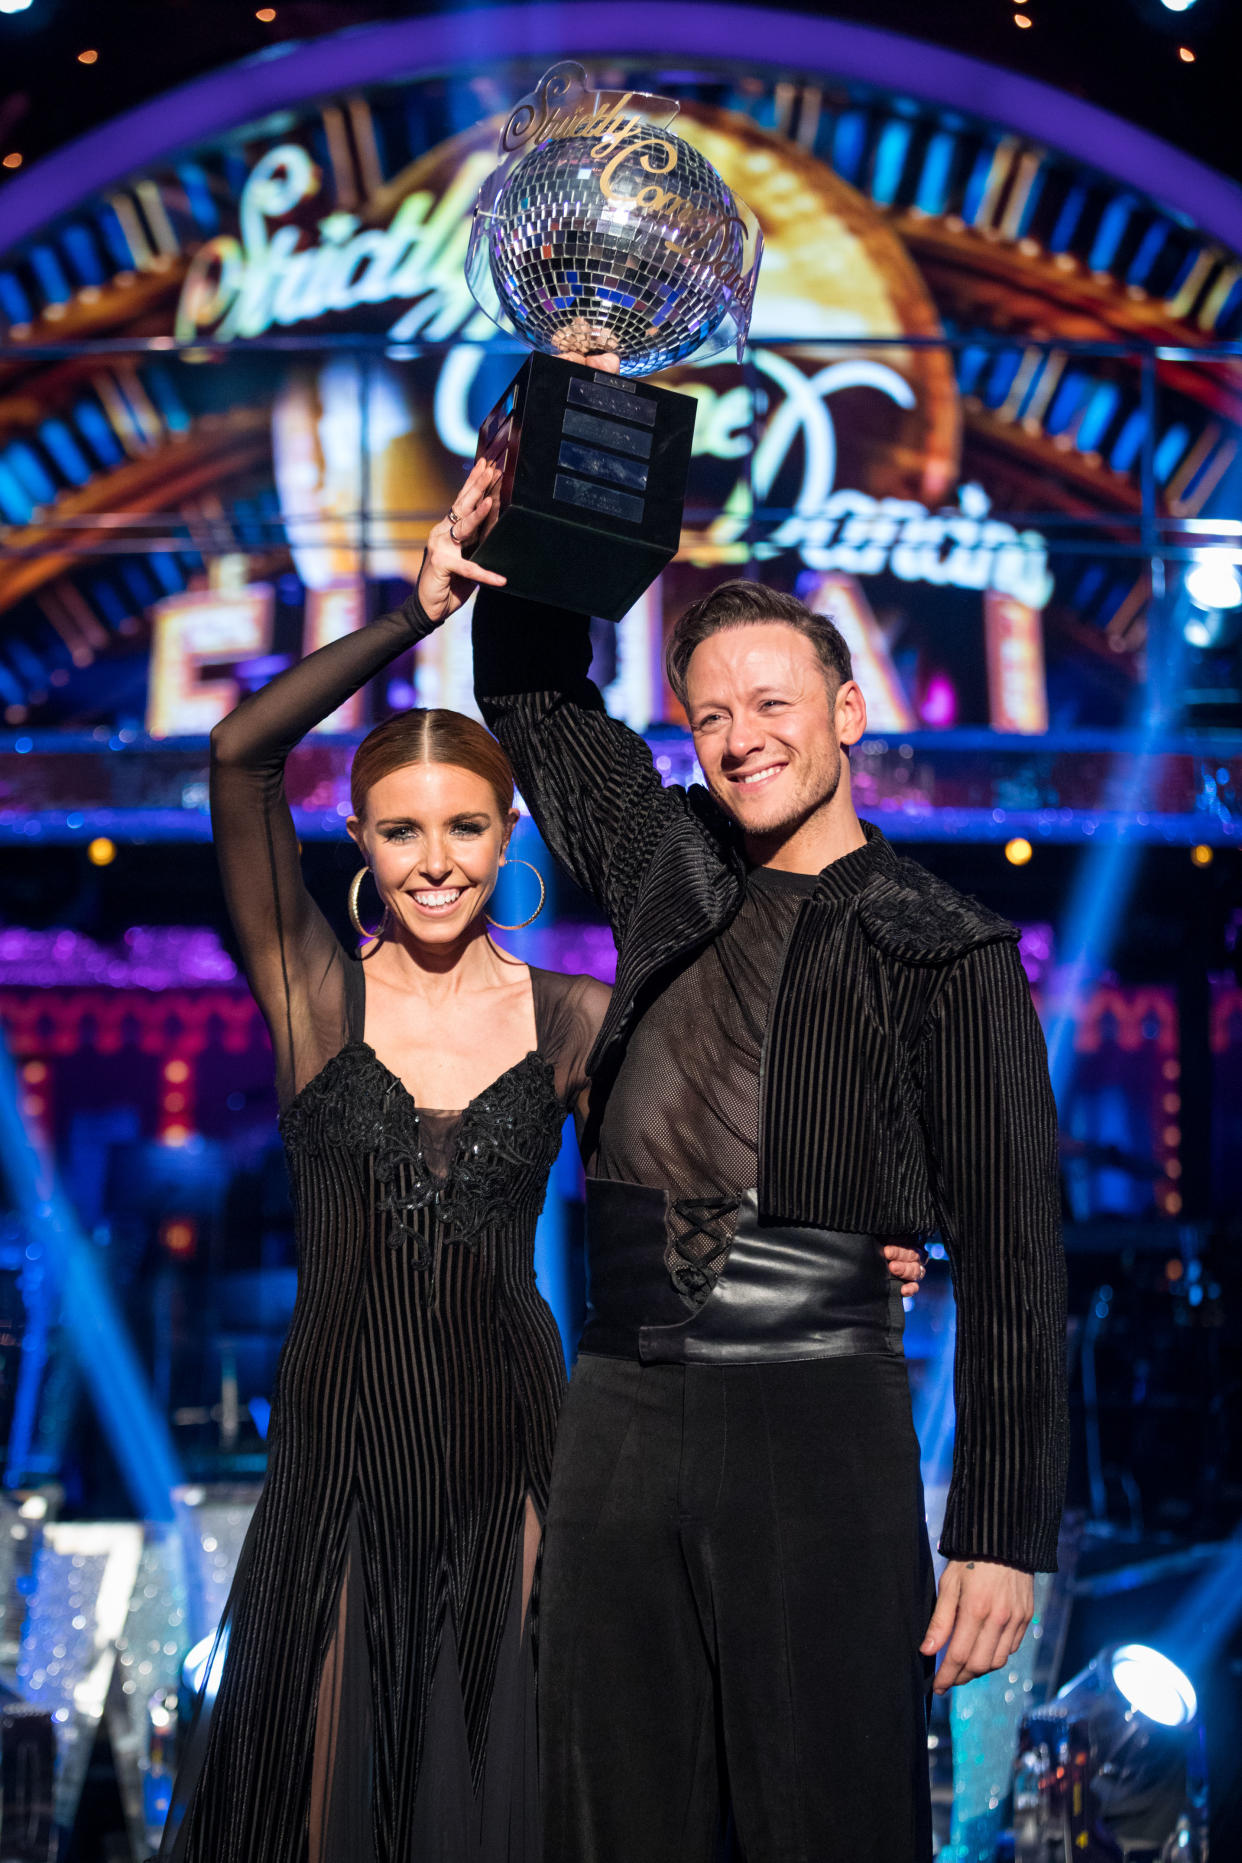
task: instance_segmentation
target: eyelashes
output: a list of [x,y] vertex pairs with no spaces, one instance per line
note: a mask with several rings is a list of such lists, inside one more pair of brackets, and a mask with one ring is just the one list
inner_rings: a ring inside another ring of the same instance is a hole
[[[384,841],[402,843],[414,838],[421,832],[411,825],[405,824],[382,830]],[[456,837],[477,838],[486,831],[485,825],[480,823],[462,822],[449,825],[449,832]]]

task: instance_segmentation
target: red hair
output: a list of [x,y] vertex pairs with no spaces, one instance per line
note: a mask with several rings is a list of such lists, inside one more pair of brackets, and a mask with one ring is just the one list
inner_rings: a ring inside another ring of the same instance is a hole
[[515,782],[510,762],[498,741],[478,722],[454,710],[415,708],[398,713],[374,728],[357,748],[351,770],[351,798],[354,815],[363,819],[367,797],[374,784],[402,767],[420,763],[444,764],[463,768],[483,778],[492,787],[501,817],[507,817],[513,806]]

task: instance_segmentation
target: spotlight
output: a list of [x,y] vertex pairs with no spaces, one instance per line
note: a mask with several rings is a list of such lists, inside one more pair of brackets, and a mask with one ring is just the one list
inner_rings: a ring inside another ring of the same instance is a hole
[[1189,1679],[1166,1657],[1146,1645],[1123,1645],[1114,1651],[1111,1660],[1112,1681],[1133,1711],[1165,1727],[1178,1728],[1190,1724],[1197,1711],[1197,1695]]
[[1192,602],[1201,609],[1224,611],[1242,606],[1242,583],[1235,560],[1230,552],[1217,549],[1199,551],[1196,561],[1186,574],[1185,589]]
[[1188,11],[1196,0],[1162,0],[1163,5],[1169,10],[1177,13]]
[[1188,64],[1196,61],[1196,55],[1193,49],[1183,45],[1178,47],[1178,56],[1181,61]]
[[1175,1856],[1189,1863],[1206,1863],[1208,1823],[1203,1731],[1194,1686],[1160,1651],[1128,1643],[1103,1650],[1049,1702],[1024,1715],[1015,1770],[1014,1811],[1014,1863],[1070,1863],[1073,1858],[1088,1863],[1154,1862]]
[[0,0],[0,13],[7,14],[14,14],[28,9],[33,0]]

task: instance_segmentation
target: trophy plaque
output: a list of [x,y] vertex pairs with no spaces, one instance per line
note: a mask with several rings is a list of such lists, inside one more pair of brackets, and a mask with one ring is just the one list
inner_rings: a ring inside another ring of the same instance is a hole
[[[495,507],[472,555],[481,565],[506,575],[511,592],[619,620],[677,550],[694,423],[695,399],[633,379],[687,360],[745,344],[763,242],[756,219],[700,153],[668,128],[678,106],[668,98],[588,90],[580,65],[555,65],[507,119],[500,141],[500,162],[476,200],[467,264],[467,281],[479,306],[498,324],[526,338],[535,350],[481,426],[479,450],[502,467]],[[592,356],[616,358],[616,373],[590,366]]]

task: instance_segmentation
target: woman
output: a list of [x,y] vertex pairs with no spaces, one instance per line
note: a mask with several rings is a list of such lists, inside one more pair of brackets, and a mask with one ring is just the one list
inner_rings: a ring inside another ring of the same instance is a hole
[[491,942],[487,908],[516,818],[508,761],[481,725],[451,712],[408,712],[384,723],[361,745],[352,770],[353,834],[377,887],[383,916],[355,962],[341,947],[303,885],[282,770],[293,745],[359,687],[459,606],[475,581],[499,582],[459,553],[491,508],[482,466],[431,538],[417,598],[363,630],[324,648],[242,703],[213,733],[212,817],[227,899],[250,983],[271,1031],[299,1240],[299,1290],[274,1396],[267,1481],[243,1550],[227,1612],[228,1650],[201,1760],[187,1758],[162,1854],[194,1863],[301,1863],[356,1863],[538,1857],[529,1601],[564,1373],[557,1326],[534,1285],[533,1235],[567,1111],[577,1111],[586,1087],[584,1065],[609,994],[600,982],[527,968]]

